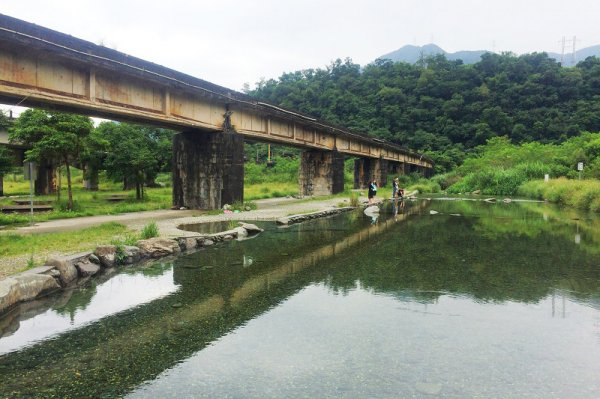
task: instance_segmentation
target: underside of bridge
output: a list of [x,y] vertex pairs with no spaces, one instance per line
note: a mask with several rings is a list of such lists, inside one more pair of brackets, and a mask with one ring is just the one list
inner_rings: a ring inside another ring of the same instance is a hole
[[[176,207],[207,209],[221,208],[223,204],[243,200],[243,139],[275,143],[302,148],[299,182],[301,195],[331,194],[343,191],[344,157],[357,157],[355,186],[362,187],[370,180],[376,180],[384,186],[390,164],[412,165],[420,170],[431,170],[433,162],[426,157],[396,145],[320,121],[310,116],[259,101],[243,94],[102,46],[0,14],[0,101],[26,106],[51,107],[55,109],[111,119],[170,128],[182,132],[174,138],[173,203]],[[47,175],[42,181],[50,179]]]

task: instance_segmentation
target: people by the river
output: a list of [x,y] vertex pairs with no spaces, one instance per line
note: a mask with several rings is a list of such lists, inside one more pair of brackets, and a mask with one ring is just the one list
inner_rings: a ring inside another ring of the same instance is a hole
[[396,199],[398,195],[399,191],[399,180],[397,177],[393,179],[392,188],[392,199]]
[[373,204],[374,202],[374,197],[376,196],[377,190],[377,182],[376,180],[372,180],[369,184],[368,189],[368,202],[369,204]]

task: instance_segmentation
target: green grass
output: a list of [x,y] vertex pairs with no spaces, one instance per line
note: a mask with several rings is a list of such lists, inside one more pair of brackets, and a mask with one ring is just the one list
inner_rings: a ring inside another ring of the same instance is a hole
[[255,200],[269,198],[284,197],[294,195],[298,195],[299,191],[298,181],[293,182],[278,182],[266,183],[246,184],[244,188],[244,200]]
[[143,227],[141,232],[140,235],[143,240],[147,239],[160,236],[159,235],[159,230],[157,225],[154,221],[147,224]]
[[[89,191],[82,188],[83,180],[81,170],[74,169],[72,182],[75,207],[73,211],[66,211],[66,204],[67,195],[66,178],[62,177],[61,198],[59,202],[56,195],[34,196],[34,200],[45,200],[52,201],[54,211],[34,214],[34,222],[87,216],[106,215],[162,209],[170,209],[172,202],[172,189],[168,187],[152,188],[145,188],[146,197],[141,200],[135,200],[135,190],[126,191],[122,190],[122,183],[110,181],[101,172],[100,179],[100,191]],[[29,191],[29,182],[23,180],[23,176],[10,174],[4,177],[4,196],[24,196],[28,199]],[[30,223],[29,213],[24,214],[0,214],[0,226],[23,225]],[[105,199],[112,195],[126,195],[126,200],[119,202],[110,202]],[[0,198],[0,205],[11,205],[13,198]],[[160,174],[156,181],[170,180],[170,174]]]
[[59,232],[25,235],[8,233],[0,235],[0,257],[7,257],[28,254],[35,255],[40,252],[55,252],[67,253],[90,250],[101,244],[105,244],[111,241],[115,236],[119,236],[127,233],[128,231],[124,225],[114,222],[110,222],[101,225],[80,230],[74,231]]
[[[75,205],[75,209],[71,211],[66,211],[66,180],[62,178],[61,202],[56,200],[56,195],[44,196],[35,196],[36,200],[51,200],[55,210],[51,212],[34,214],[34,222],[40,222],[50,220],[101,215],[109,215],[163,209],[170,209],[172,205],[172,188],[170,188],[170,173],[159,174],[156,180],[166,187],[145,188],[146,197],[142,200],[136,200],[134,190],[122,191],[122,183],[109,181],[104,174],[100,174],[100,190],[95,192],[84,190],[82,186],[83,179],[80,171],[75,169],[73,173],[73,193]],[[297,160],[279,159],[275,167],[269,168],[263,165],[247,164],[247,171],[244,190],[245,205],[252,201],[260,199],[291,196],[299,194]],[[6,175],[4,181],[4,190],[6,196],[26,196],[29,192],[29,183],[23,180],[23,175]],[[10,226],[25,225],[30,222],[29,213],[23,214],[0,214],[0,226]],[[345,169],[345,186],[349,188],[341,194],[319,198],[350,198],[353,177],[349,170],[354,166],[352,162],[347,161]],[[377,198],[389,198],[391,194],[391,178],[387,187],[380,187]],[[113,195],[125,195],[127,200],[120,202],[110,202],[105,199]],[[12,205],[12,198],[0,199],[0,205]],[[406,181],[416,182],[407,176]],[[420,182],[422,192],[425,183]],[[362,190],[365,198],[367,190]]]
[[589,211],[600,212],[600,181],[596,180],[572,180],[564,178],[558,178],[546,182],[542,180],[535,180],[527,182],[520,186],[518,192],[521,195],[537,199],[544,200]]

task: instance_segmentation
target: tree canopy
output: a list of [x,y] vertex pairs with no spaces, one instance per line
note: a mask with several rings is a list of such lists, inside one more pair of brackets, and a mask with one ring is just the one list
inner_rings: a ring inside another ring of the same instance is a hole
[[461,163],[466,151],[486,143],[492,137],[505,136],[517,143],[536,141],[543,143],[559,143],[584,131],[600,131],[600,59],[591,57],[571,68],[565,68],[544,53],[522,55],[485,53],[479,63],[464,66],[461,61],[449,61],[442,55],[432,56],[415,65],[379,60],[363,68],[349,59],[336,61],[324,69],[311,69],[283,74],[278,80],[260,81],[250,95],[281,106],[309,114],[331,123],[340,124],[358,132],[364,132],[410,148],[428,153],[436,162],[440,170],[447,170]]
[[66,167],[68,187],[68,198],[67,209],[73,210],[72,184],[71,180],[70,167],[78,161],[85,145],[85,141],[93,129],[93,125],[89,117],[59,112],[51,112],[38,109],[28,109],[17,119],[10,133],[10,140],[18,142],[31,147],[26,152],[26,160],[38,162],[42,159],[54,160]]
[[136,188],[136,197],[139,199],[143,197],[143,187],[148,181],[152,181],[159,171],[169,170],[171,162],[172,132],[168,130],[152,128],[124,123],[110,122],[103,122],[96,128],[98,137],[107,142],[107,151],[104,166],[109,177],[118,181],[132,182]]

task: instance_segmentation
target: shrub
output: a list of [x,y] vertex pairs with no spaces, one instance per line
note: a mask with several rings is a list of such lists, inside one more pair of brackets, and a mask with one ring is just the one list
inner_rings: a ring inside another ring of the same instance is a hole
[[74,200],[73,202],[73,206],[71,210],[68,210],[68,202],[66,199],[60,201],[56,204],[58,208],[61,212],[79,212],[82,210],[82,206],[80,205],[78,201]]
[[439,185],[441,190],[445,190],[452,185],[458,182],[461,178],[458,174],[454,173],[447,173],[445,174],[437,175],[431,178],[431,181]]
[[235,211],[236,210],[241,211],[239,212],[253,210],[257,209],[257,207],[256,203],[249,201],[245,202],[237,201],[231,205],[231,210]]
[[527,180],[524,172],[517,169],[501,170],[492,170],[488,169],[477,172],[470,173],[465,176],[459,181],[448,188],[448,191],[452,193],[466,193],[481,190],[482,194],[495,195],[514,195],[518,192],[519,186]]

